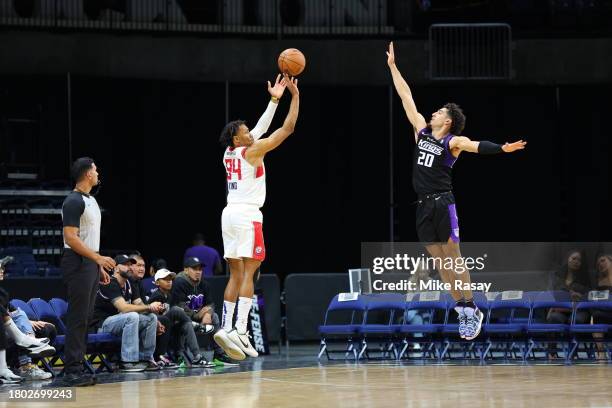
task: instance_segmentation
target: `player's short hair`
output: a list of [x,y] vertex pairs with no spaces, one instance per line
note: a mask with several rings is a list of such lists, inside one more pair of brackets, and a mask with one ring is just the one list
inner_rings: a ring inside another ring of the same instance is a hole
[[241,120],[234,120],[225,125],[221,133],[219,140],[222,146],[227,147],[233,147],[233,137],[237,134],[239,129],[241,125],[245,124],[245,121]]
[[466,120],[466,118],[460,106],[454,103],[448,103],[443,106],[447,109],[447,114],[452,121],[451,127],[449,132],[454,135],[461,135],[461,133],[464,129]]
[[94,163],[94,159],[87,157],[83,157],[76,159],[71,168],[71,176],[74,182],[79,182],[82,178],[92,167]]

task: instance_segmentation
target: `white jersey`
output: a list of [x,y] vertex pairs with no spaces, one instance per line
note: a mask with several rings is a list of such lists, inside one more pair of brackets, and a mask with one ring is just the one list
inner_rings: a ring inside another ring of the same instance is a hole
[[236,148],[228,147],[225,152],[223,160],[227,175],[227,187],[228,191],[227,200],[227,204],[246,204],[257,205],[258,209],[262,207],[265,201],[266,192],[265,173],[265,168],[263,164],[257,167],[252,166],[245,158],[246,146]]

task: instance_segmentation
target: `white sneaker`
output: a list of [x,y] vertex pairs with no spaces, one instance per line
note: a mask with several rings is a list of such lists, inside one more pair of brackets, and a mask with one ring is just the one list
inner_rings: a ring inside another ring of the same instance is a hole
[[[219,329],[213,337],[215,341],[225,352],[229,357],[235,360],[245,360],[246,356],[242,349],[233,342],[230,338],[227,332],[223,329]],[[230,333],[236,332],[233,329]]]
[[232,330],[228,335],[229,339],[243,351],[247,355],[251,357],[258,357],[258,353],[253,347],[250,342],[249,338],[248,333],[241,334],[236,330]]
[[31,363],[19,368],[19,375],[26,380],[44,380],[48,379],[52,377],[52,373],[43,370]]
[[52,346],[44,343],[39,345],[32,345],[26,348],[28,351],[28,356],[30,357],[39,358],[48,357],[52,356],[56,354],[56,349]]
[[0,384],[17,384],[23,381],[23,378],[20,377],[14,374],[11,370],[7,369],[2,369],[4,370],[0,370]]

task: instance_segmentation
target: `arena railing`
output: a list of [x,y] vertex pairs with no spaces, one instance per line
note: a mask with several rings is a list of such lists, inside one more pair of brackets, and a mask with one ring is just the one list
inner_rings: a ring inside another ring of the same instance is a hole
[[244,0],[205,1],[181,0],[127,0],[118,2],[83,0],[39,0],[35,1],[11,0],[0,0],[0,25],[7,27],[38,28],[52,28],[64,30],[90,30],[176,32],[226,34],[256,34],[277,37],[288,35],[339,35],[386,36],[396,31],[406,30],[410,20],[409,3],[390,0],[303,0],[292,2],[283,2],[279,0],[262,0],[255,2]]

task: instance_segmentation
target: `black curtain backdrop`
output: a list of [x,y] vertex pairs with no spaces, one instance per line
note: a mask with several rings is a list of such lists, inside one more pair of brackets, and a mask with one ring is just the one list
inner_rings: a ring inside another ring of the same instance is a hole
[[[461,104],[467,116],[466,136],[500,142],[527,139],[527,150],[513,155],[481,156],[463,153],[454,168],[454,184],[463,241],[612,241],[609,186],[610,142],[603,126],[610,113],[606,98],[612,86],[521,86],[495,83],[436,83],[413,88],[417,105],[426,118],[449,100]],[[215,83],[72,77],[72,158],[88,155],[96,159],[104,185],[97,199],[106,210],[103,228],[104,249],[137,248],[149,259],[165,257],[173,269],[179,269],[183,253],[195,231],[204,233],[211,245],[222,251],[220,215],[225,203],[225,179],[218,136],[226,120],[226,84]],[[359,264],[360,242],[390,240],[389,208],[389,88],[370,86],[312,86],[301,82],[301,109],[295,134],[266,158],[268,194],[264,212],[264,230],[268,256],[263,272],[278,274],[281,279],[292,272],[342,271]],[[68,178],[68,157],[66,77],[7,77],[0,79],[3,113],[13,108],[14,101],[36,102],[40,106],[46,179]],[[415,241],[413,193],[411,182],[413,136],[398,97],[394,96],[392,117],[394,153],[395,240]],[[229,119],[244,118],[252,127],[267,105],[266,84],[231,84],[229,88]],[[284,96],[270,130],[280,127],[290,104],[288,95]],[[3,157],[12,146],[2,145]]]

